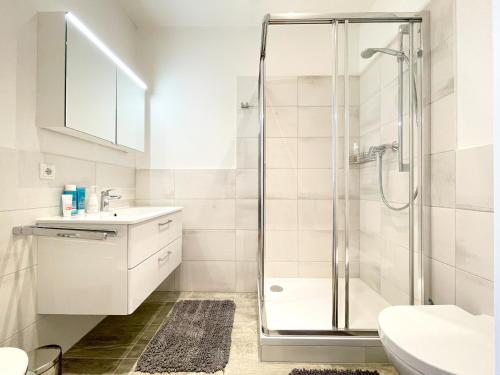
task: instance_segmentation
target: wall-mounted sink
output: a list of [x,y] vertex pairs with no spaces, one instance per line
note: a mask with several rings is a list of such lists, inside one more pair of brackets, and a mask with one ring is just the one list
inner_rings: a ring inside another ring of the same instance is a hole
[[95,224],[135,224],[152,219],[177,212],[182,210],[182,207],[141,207],[129,207],[112,210],[108,212],[102,212],[94,214],[87,214],[79,216],[66,217],[58,216],[42,218],[37,219],[36,223],[39,224]]

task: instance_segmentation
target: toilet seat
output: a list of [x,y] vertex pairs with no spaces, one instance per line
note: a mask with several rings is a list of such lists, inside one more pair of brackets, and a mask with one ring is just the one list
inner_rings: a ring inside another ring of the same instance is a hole
[[17,348],[9,347],[0,347],[0,374],[5,375],[22,375],[26,374],[28,366],[28,357],[26,353],[22,350]]
[[382,343],[387,351],[410,368],[427,375],[474,374],[494,374],[494,318],[486,315],[472,315],[456,306],[452,305],[435,305],[433,306],[395,306],[387,308],[380,313],[378,319],[379,331]]

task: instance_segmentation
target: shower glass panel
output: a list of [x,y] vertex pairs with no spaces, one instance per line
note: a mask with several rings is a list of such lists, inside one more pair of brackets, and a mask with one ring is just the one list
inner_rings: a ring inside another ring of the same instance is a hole
[[259,281],[260,309],[263,333],[270,335],[330,335],[377,336],[377,315],[384,308],[393,305],[423,303],[424,272],[422,246],[423,196],[425,192],[425,175],[423,171],[423,106],[428,74],[423,64],[426,44],[420,16],[366,14],[296,19],[278,16],[264,22],[260,72],[259,235]]
[[332,62],[334,57],[332,45],[332,25],[291,25],[285,28],[270,26],[267,43],[266,72],[265,201],[265,239],[264,280],[267,324],[270,330],[296,329],[301,330],[331,330],[332,304],[332,261],[333,215],[332,167],[335,161],[332,144]]

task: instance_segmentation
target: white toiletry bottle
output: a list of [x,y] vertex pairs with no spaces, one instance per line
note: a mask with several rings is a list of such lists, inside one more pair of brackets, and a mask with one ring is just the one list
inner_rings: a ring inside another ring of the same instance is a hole
[[72,207],[73,195],[71,194],[64,194],[61,196],[62,210],[62,215],[65,217],[69,217],[72,215],[73,205]]
[[97,194],[97,187],[95,186],[90,186],[89,189],[87,201],[87,205],[86,212],[89,213],[98,213],[99,211],[99,200]]

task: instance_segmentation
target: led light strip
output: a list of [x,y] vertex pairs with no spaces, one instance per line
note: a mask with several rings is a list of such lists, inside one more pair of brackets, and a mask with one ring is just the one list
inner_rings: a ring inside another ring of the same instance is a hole
[[141,87],[145,90],[147,89],[147,85],[116,55],[82,22],[73,14],[68,11],[65,16],[66,20],[74,26],[81,32],[121,69],[125,73],[132,79]]

